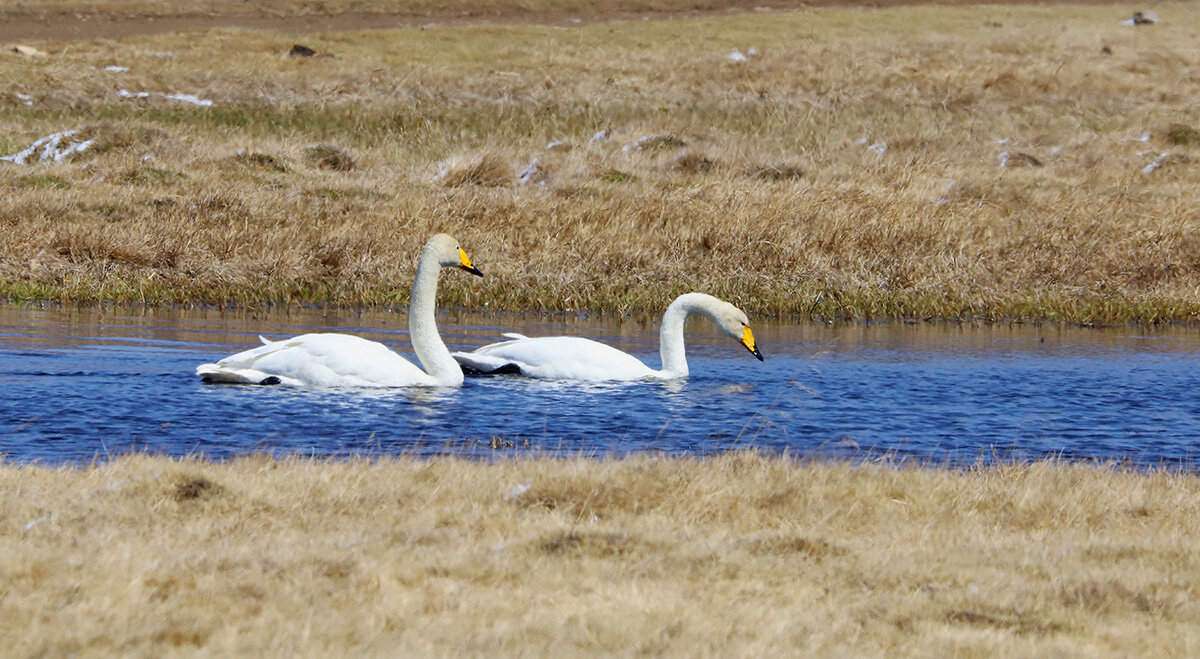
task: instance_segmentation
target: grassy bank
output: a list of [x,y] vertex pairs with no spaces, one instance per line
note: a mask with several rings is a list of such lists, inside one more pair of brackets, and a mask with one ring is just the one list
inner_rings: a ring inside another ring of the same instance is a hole
[[91,469],[0,466],[0,582],[0,625],[8,653],[20,656],[161,654],[165,647],[190,652],[279,656],[611,653],[692,656],[832,655],[1001,656],[1193,655],[1200,646],[1200,481],[1195,476],[1051,463],[955,471],[793,462],[746,453],[703,460],[642,457],[619,460],[524,459],[487,464],[450,459],[331,462],[247,458],[221,464],[128,456]]
[[[1193,321],[1200,317],[1200,110],[1196,2],[1158,7],[1163,24],[1137,29],[1118,24],[1125,13],[1102,7],[920,7],[882,10],[830,9],[683,20],[552,26],[468,26],[292,36],[225,29],[96,42],[34,42],[48,57],[0,56],[0,153],[15,153],[54,131],[77,128],[95,144],[66,163],[0,166],[0,296],[78,301],[388,304],[406,301],[418,247],[435,231],[453,232],[489,276],[484,282],[446,277],[440,298],[445,305],[497,309],[659,310],[679,291],[704,290],[735,301],[752,313],[861,318],[902,317],[1041,318],[1087,323]],[[161,96],[122,98],[121,90],[195,94],[214,103],[200,107]],[[284,57],[297,40],[332,57]],[[756,48],[747,62],[730,62],[728,52]],[[517,176],[537,159],[524,183]]]
[[[485,17],[491,16],[536,18],[547,15],[600,17],[667,12],[694,12],[788,9],[792,2],[763,3],[756,0],[490,0],[486,3],[476,0],[265,0],[160,0],[150,3],[133,0],[23,0],[10,6],[0,7],[0,17],[35,17],[49,22],[64,17],[77,18],[74,14],[111,20],[126,17],[237,16],[257,17],[376,15],[409,15],[442,18]],[[819,5],[850,6],[856,4],[843,0],[807,0],[805,6]],[[872,6],[923,4],[920,0],[877,0]],[[1100,0],[1076,0],[1075,4],[1100,5],[1113,3]],[[981,4],[976,0],[958,0],[941,4]]]

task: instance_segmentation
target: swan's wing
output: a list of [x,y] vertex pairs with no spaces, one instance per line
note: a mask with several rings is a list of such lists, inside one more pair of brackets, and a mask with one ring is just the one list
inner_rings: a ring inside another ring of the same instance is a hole
[[656,372],[631,355],[606,345],[587,339],[572,337],[523,338],[488,345],[468,353],[459,352],[452,354],[460,364],[477,371],[491,373],[513,370],[530,377],[595,381],[616,380],[632,380],[655,376]]
[[380,343],[345,334],[307,334],[288,339],[276,341],[226,357],[215,364],[206,364],[197,368],[197,374],[210,380],[221,382],[302,384],[324,386],[399,386],[430,383],[431,378],[416,366]]

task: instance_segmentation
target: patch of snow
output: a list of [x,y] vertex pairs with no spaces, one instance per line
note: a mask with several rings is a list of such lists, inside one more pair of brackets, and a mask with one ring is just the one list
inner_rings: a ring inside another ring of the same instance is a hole
[[[54,153],[52,157],[55,162],[61,162],[73,155],[84,152],[96,142],[93,140],[85,140],[85,141],[72,144]],[[46,158],[43,155],[43,160]]]
[[213,105],[213,101],[208,99],[202,99],[193,94],[180,94],[165,94],[164,97],[170,99],[188,103],[199,106],[206,107]]
[[514,486],[507,496],[505,498],[508,500],[512,500],[517,499],[527,492],[531,489],[531,484],[519,484]]
[[79,129],[74,129],[57,133],[40,138],[27,148],[17,153],[0,157],[0,161],[5,161],[24,166],[30,164],[28,160],[36,154],[39,162],[51,161],[56,162],[62,162],[76,154],[84,152],[94,144],[94,140],[88,140],[77,142],[69,139],[77,133]]
[[148,98],[152,96],[156,96],[204,107],[212,106],[214,101],[207,99],[202,99],[193,94],[150,92],[131,92],[125,89],[121,89],[116,92],[121,98],[139,99]]
[[943,188],[944,192],[943,194],[938,196],[933,202],[935,206],[940,206],[950,202],[950,194],[954,189],[957,184],[957,181],[952,179],[945,184]]
[[605,141],[609,139],[610,133],[609,129],[605,128],[597,132],[590,138],[589,142],[594,143],[598,142]]
[[726,57],[727,60],[733,62],[745,62],[748,58],[735,47]]
[[1149,174],[1161,167],[1162,167],[1165,161],[1170,154],[1167,152],[1162,152],[1157,159],[1147,165],[1141,170],[1143,174]]
[[538,158],[534,158],[527,167],[517,174],[517,178],[522,184],[541,183],[545,181],[545,173]]
[[24,526],[24,530],[28,531],[32,529],[43,522],[51,520],[54,516],[47,516],[38,518],[28,523]]
[[116,72],[128,72],[130,69],[126,67],[114,65],[104,67],[103,71]]

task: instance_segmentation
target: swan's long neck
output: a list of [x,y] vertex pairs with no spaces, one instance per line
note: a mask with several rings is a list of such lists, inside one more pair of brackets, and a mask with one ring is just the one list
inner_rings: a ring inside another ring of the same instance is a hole
[[678,297],[669,305],[663,316],[660,329],[660,352],[663,374],[668,377],[683,377],[688,375],[684,344],[684,327],[687,316],[692,312],[697,310],[700,300],[692,294],[686,294]]
[[409,331],[414,350],[425,371],[439,384],[454,385],[463,383],[463,373],[440,337],[435,323],[436,293],[441,266],[435,250],[428,247],[422,252],[418,265],[411,295],[409,311]]

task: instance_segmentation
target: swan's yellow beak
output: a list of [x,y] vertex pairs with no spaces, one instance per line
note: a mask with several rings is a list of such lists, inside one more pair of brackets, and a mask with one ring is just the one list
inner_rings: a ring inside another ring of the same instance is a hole
[[460,259],[460,268],[470,273],[481,277],[484,276],[482,272],[473,266],[469,257],[465,251],[460,246],[458,250]]
[[744,326],[741,342],[759,361],[763,361],[764,357],[758,349],[752,332],[749,326]]

